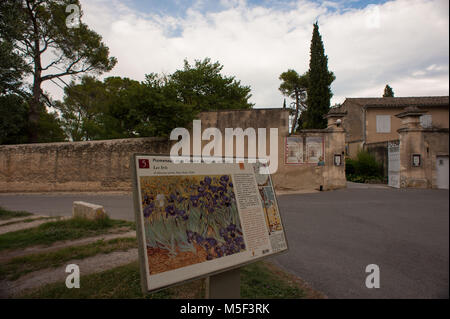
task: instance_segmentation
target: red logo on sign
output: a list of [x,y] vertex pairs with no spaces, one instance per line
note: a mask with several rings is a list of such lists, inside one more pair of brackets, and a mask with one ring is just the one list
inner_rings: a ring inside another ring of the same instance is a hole
[[142,169],[149,168],[149,160],[147,159],[139,159],[139,168]]

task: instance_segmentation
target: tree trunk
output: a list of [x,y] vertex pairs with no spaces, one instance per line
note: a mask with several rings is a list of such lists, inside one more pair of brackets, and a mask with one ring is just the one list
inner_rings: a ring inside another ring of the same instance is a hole
[[37,143],[39,140],[38,132],[39,124],[39,115],[41,106],[40,102],[41,86],[40,78],[35,77],[33,87],[33,95],[29,103],[29,114],[28,118],[29,124],[29,139],[30,143]]
[[296,105],[296,109],[292,126],[291,130],[291,134],[292,134],[296,131],[295,130],[297,123],[298,119],[299,105],[299,94],[297,90],[295,92]]
[[36,19],[30,9],[31,18],[33,22],[33,29],[34,33],[33,37],[34,47],[33,49],[34,53],[34,68],[33,91],[33,95],[29,103],[29,115],[28,119],[29,121],[29,143],[37,143],[39,140],[38,132],[39,122],[39,116],[41,109],[40,96],[41,98],[41,82],[42,84],[41,75],[42,71],[40,46],[39,37],[39,30]]

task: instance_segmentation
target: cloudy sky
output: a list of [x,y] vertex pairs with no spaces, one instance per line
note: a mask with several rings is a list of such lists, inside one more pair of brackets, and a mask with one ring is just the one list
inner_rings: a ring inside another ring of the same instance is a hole
[[[185,57],[191,62],[208,57],[224,65],[223,74],[235,76],[242,84],[251,86],[255,107],[282,107],[283,97],[278,90],[280,74],[290,68],[300,73],[307,71],[309,63],[309,49],[314,21],[318,21],[329,62],[329,69],[335,73],[336,79],[332,85],[333,96],[331,104],[343,102],[346,97],[366,97],[381,96],[385,85],[389,83],[397,96],[449,95],[449,0],[411,0],[377,1],[339,0],[331,1],[293,0],[187,0],[81,0],[83,15],[82,20],[102,36],[112,55],[119,60],[114,70],[102,76],[121,76],[143,81],[145,74],[153,72],[168,74],[182,68]],[[44,87],[57,99],[62,97],[62,90],[50,82]]]

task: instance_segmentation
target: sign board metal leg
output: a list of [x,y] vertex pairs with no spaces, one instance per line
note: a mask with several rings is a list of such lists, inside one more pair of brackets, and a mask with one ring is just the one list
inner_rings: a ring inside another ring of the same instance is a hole
[[240,299],[240,270],[239,268],[215,275],[207,277],[206,284],[206,293],[205,295],[206,299]]

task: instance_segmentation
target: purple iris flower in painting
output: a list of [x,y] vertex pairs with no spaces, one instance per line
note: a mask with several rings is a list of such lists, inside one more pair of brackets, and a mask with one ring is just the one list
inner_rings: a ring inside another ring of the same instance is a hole
[[166,217],[169,213],[171,216],[175,215],[175,209],[173,205],[168,205],[165,209],[166,213]]
[[216,193],[218,189],[216,186],[210,186],[209,189],[214,193]]
[[206,240],[211,247],[215,246],[217,243],[216,239],[212,238],[206,238]]
[[146,218],[150,216],[154,209],[154,203],[150,203],[149,205],[145,207],[143,213]]
[[224,189],[226,189],[228,185],[228,183],[224,181],[220,181],[219,183],[221,184]]
[[212,181],[210,177],[208,176],[207,175],[204,179],[204,183],[207,185],[210,185]]
[[222,200],[222,204],[228,207],[231,205],[230,198],[227,196],[226,195],[222,195],[221,200]]
[[230,185],[228,186],[232,188],[233,187],[233,183],[231,181],[228,185]]
[[190,231],[191,230],[186,230],[186,234],[188,239],[188,242],[191,243],[191,242],[194,238],[194,232]]
[[223,252],[221,248],[223,247],[216,246],[214,249],[218,257],[222,257],[223,256]]
[[192,195],[191,194],[190,199],[194,207],[197,207],[198,206],[198,202],[199,196]]
[[177,211],[177,213],[183,220],[187,220],[188,218],[188,217],[185,210],[181,210]]
[[195,237],[196,242],[200,244],[201,243],[202,243],[204,239],[203,238],[201,235],[197,234]]
[[220,177],[220,181],[228,182],[229,178],[229,176],[225,175],[224,175]]

